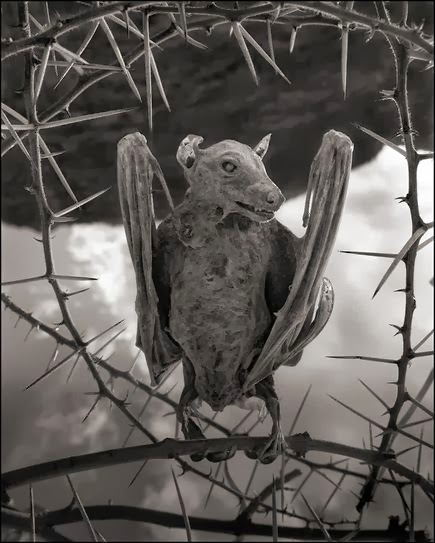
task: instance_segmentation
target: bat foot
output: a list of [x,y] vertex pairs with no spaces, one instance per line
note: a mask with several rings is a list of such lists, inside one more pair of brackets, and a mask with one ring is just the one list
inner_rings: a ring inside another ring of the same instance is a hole
[[211,462],[217,463],[228,460],[234,457],[237,451],[237,447],[232,447],[232,448],[222,451],[218,451],[207,454],[207,459]]
[[257,460],[263,464],[269,464],[273,462],[278,456],[280,456],[287,446],[284,436],[280,429],[273,433],[267,441],[266,445],[262,445],[251,450],[245,452],[245,454],[248,458]]
[[245,455],[246,456],[250,459],[255,460],[258,458],[258,453],[257,448],[253,448],[253,449],[246,450],[244,451]]
[[196,453],[189,456],[193,463],[194,462],[196,463],[202,461],[204,459],[204,455],[201,453]]

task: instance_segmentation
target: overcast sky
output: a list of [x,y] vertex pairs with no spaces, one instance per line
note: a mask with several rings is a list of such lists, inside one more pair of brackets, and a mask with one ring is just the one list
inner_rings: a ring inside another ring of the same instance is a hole
[[[386,147],[376,159],[352,172],[344,215],[325,275],[332,281],[335,292],[335,306],[331,319],[322,334],[306,349],[301,363],[296,368],[283,368],[278,371],[277,389],[281,402],[284,430],[288,430],[302,397],[310,384],[313,388],[295,431],[309,431],[313,438],[336,441],[362,447],[362,435],[368,443],[368,424],[333,402],[326,394],[331,394],[381,422],[384,409],[357,380],[361,378],[391,405],[395,396],[395,387],[386,383],[396,379],[396,368],[374,362],[327,359],[327,355],[355,354],[393,358],[401,353],[401,342],[388,323],[402,324],[405,295],[393,291],[404,286],[404,267],[400,264],[374,301],[371,296],[391,261],[343,254],[339,250],[398,252],[410,235],[409,208],[393,199],[407,193],[406,161]],[[39,332],[33,332],[24,344],[28,326],[22,321],[14,328],[16,318],[9,310],[2,314],[2,471],[8,470],[64,456],[120,446],[129,430],[128,422],[115,410],[109,411],[105,401],[94,411],[85,424],[80,423],[95,398],[83,393],[95,391],[96,387],[85,368],[79,367],[69,383],[65,384],[70,364],[28,391],[23,388],[44,372],[54,348],[54,341]],[[126,319],[127,330],[114,345],[111,362],[120,368],[128,368],[137,352],[134,346],[136,319],[134,310],[135,284],[122,226],[80,225],[58,230],[52,244],[58,273],[99,277],[87,293],[73,297],[69,305],[78,328],[88,339],[120,319]],[[136,483],[129,490],[128,483],[140,465],[134,464],[73,475],[73,479],[85,504],[106,503],[110,497],[118,504],[141,505],[180,512],[170,473],[170,465],[179,470],[172,461],[149,462]],[[2,224],[2,281],[41,274],[44,270],[41,245],[33,240],[34,231],[15,228]],[[433,244],[419,252],[416,269],[416,308],[412,339],[414,345],[433,327],[433,287],[428,283],[433,276]],[[199,478],[187,474],[179,480],[190,514],[230,518],[235,515],[237,503],[224,492],[215,491],[207,511],[201,510],[208,489]],[[5,288],[13,301],[47,323],[60,321],[59,312],[51,291],[43,282]],[[184,531],[144,527],[132,524],[106,523],[98,527],[107,540],[185,540]],[[371,527],[386,528],[388,515],[403,513],[397,493],[380,489],[367,517]],[[50,508],[66,505],[71,497],[65,479],[54,479],[34,486],[35,498],[41,506]],[[419,168],[419,195],[422,218],[433,221],[433,161],[424,161]],[[154,399],[143,420],[160,439],[174,434],[174,417],[162,417],[170,409]],[[426,357],[416,359],[408,371],[407,390],[415,396],[432,368],[433,359]],[[278,218],[298,234],[302,234],[301,220],[304,200],[302,196],[284,204]],[[356,518],[354,497],[349,492],[338,492],[328,509],[332,518]],[[313,506],[322,506],[333,487],[315,475],[304,492]],[[230,465],[236,482],[244,489],[253,464],[239,452]],[[432,528],[433,520],[429,502],[417,491],[417,529]],[[279,461],[258,471],[251,491],[260,491],[279,471]],[[216,420],[232,428],[245,413],[236,408],[228,408]],[[163,388],[179,383],[170,395],[177,400],[183,386],[180,367]],[[431,452],[423,448],[422,474],[433,473]],[[131,399],[131,407],[137,414],[146,399],[137,392]],[[401,457],[402,462],[414,468],[416,463],[416,450]],[[18,489],[11,494],[24,508],[27,489]],[[360,487],[349,477],[343,484],[344,489],[358,493]],[[425,439],[433,442],[433,425],[425,424]],[[409,446],[409,442],[398,437],[395,445],[396,451]],[[144,360],[140,357],[136,375],[147,372]],[[255,431],[260,435],[270,431],[268,420]],[[432,391],[425,396],[424,404],[433,410]],[[136,432],[130,445],[146,442]],[[292,506],[306,514],[304,505],[297,499]],[[325,455],[313,454],[309,458],[327,461]],[[85,534],[78,524],[70,534]],[[434,349],[432,337],[425,345],[424,350]],[[67,285],[73,290],[87,286],[80,283]],[[196,534],[197,539],[214,538],[209,534]],[[356,462],[351,462],[353,469],[364,469]],[[418,436],[420,426],[409,429]],[[303,466],[289,463],[289,469]],[[207,463],[198,464],[208,472]],[[255,420],[253,414],[245,428]]]

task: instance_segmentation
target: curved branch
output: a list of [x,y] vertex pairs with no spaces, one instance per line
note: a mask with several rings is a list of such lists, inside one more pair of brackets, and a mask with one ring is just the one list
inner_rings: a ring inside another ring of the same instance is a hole
[[[86,510],[90,520],[120,520],[147,523],[173,528],[184,529],[184,520],[182,515],[163,511],[130,506],[110,505],[87,505]],[[199,531],[240,535],[270,536],[271,526],[266,524],[228,520],[222,520],[199,517],[189,515],[189,521],[192,529]],[[52,529],[51,526],[74,523],[83,521],[80,511],[76,508],[54,511],[40,515],[36,519],[36,528],[39,534],[43,530]],[[409,536],[408,532],[402,528],[394,530],[389,527],[385,530],[361,530],[351,540],[356,541],[393,541],[408,540]],[[282,538],[310,541],[324,541],[323,533],[317,529],[304,528],[287,526],[280,526],[277,531]],[[2,522],[7,522],[23,529],[29,529],[31,525],[30,515],[2,508]],[[329,534],[336,540],[343,538],[354,530],[338,529],[328,529]],[[415,541],[428,541],[426,533],[422,530],[414,532]],[[57,541],[69,541],[64,538]]]
[[[94,453],[69,457],[26,467],[4,473],[1,477],[1,483],[4,488],[11,488],[25,484],[48,479],[71,473],[75,473],[103,467],[153,459],[169,459],[192,454],[222,451],[235,447],[239,450],[247,450],[266,444],[268,437],[256,437],[236,436],[223,438],[181,441],[169,438],[157,443],[126,448],[105,450]],[[357,459],[370,464],[383,466],[410,480],[415,476],[415,483],[432,495],[434,494],[434,485],[424,478],[394,460],[394,455],[388,454],[380,454],[376,451],[361,449],[333,442],[312,439],[302,435],[297,435],[286,438],[287,445],[298,453],[303,455],[309,451],[315,451],[340,455]]]
[[[149,14],[166,13],[178,13],[178,7],[165,7],[158,5],[151,1],[140,2],[116,2],[93,8],[63,21],[59,21],[45,30],[34,36],[2,44],[1,61],[29,50],[36,46],[45,46],[53,42],[61,36],[85,24],[106,16],[146,7]],[[329,2],[315,1],[306,1],[304,2],[287,2],[285,7],[296,6],[337,18],[340,22],[356,23],[365,27],[399,38],[417,46],[433,55],[434,51],[433,45],[425,39],[416,31],[381,20],[377,20],[367,15],[337,6]],[[195,15],[218,16],[226,22],[245,19],[251,16],[256,16],[274,11],[274,7],[271,3],[237,10],[228,10],[212,4],[205,8],[199,7],[185,6],[186,13]]]
[[407,41],[408,43],[417,45],[432,55],[434,54],[434,48],[433,44],[423,38],[417,31],[394,24],[389,21],[378,19],[374,19],[367,15],[352,10],[348,10],[331,2],[317,1],[301,1],[297,2],[288,2],[292,5],[322,13],[323,14],[333,16],[343,22],[360,24],[368,29],[378,31],[388,35],[394,37]]
[[[32,522],[31,515],[5,507],[2,507],[1,511],[2,537],[5,537],[4,541],[8,540],[3,532],[10,528],[27,532],[32,533]],[[45,522],[41,522],[38,515],[35,519],[35,531],[39,536],[43,537],[45,541],[60,542],[71,542],[72,540],[64,536],[50,526]]]

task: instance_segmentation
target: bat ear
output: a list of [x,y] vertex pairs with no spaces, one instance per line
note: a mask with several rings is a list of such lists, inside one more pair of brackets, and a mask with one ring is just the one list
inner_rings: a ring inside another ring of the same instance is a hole
[[261,139],[261,140],[253,149],[253,151],[261,158],[259,159],[263,159],[268,149],[271,137],[271,132]]
[[178,162],[183,168],[188,169],[192,167],[201,151],[198,147],[200,143],[205,140],[201,136],[189,134],[181,142],[179,146],[176,154],[176,158]]

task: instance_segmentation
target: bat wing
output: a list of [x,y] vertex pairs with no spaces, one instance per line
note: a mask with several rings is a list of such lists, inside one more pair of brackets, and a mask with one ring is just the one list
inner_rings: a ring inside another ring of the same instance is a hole
[[[313,161],[310,172],[303,221],[307,229],[303,239],[296,238],[295,261],[294,274],[287,286],[286,298],[281,308],[275,313],[276,318],[270,333],[258,358],[250,370],[244,385],[244,392],[248,390],[273,372],[281,365],[294,365],[299,361],[302,351],[322,330],[326,324],[332,311],[334,297],[331,282],[322,276],[334,244],[344,204],[351,167],[353,147],[352,141],[344,134],[331,130],[324,135],[321,146]],[[281,278],[281,297],[291,261],[287,258],[280,258],[274,275]],[[281,237],[283,231],[277,231]]]
[[159,178],[168,197],[169,203],[173,207],[160,166],[148,147],[146,138],[137,132],[126,136],[119,141],[117,152],[118,186],[122,216],[128,245],[136,277],[137,294],[135,307],[138,319],[136,346],[144,352],[153,386],[160,384],[170,370],[181,358],[181,351],[165,330],[168,314],[167,302],[170,297],[168,261],[164,254],[165,249],[160,251],[161,247],[166,248],[165,229],[158,233],[156,228],[152,196],[152,181],[155,174]]

